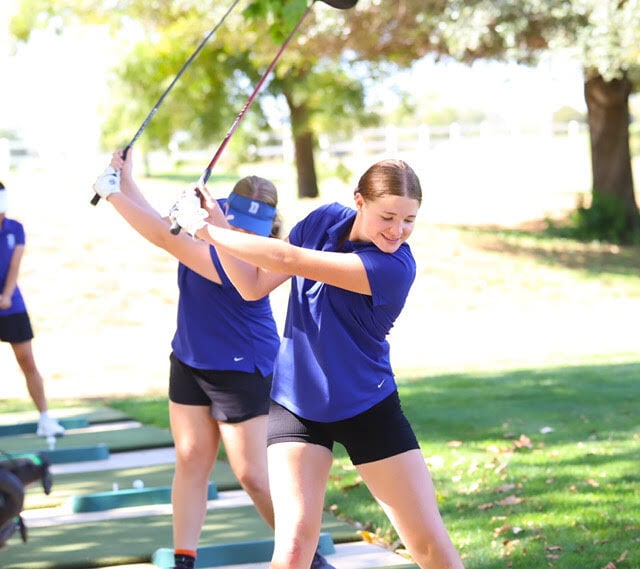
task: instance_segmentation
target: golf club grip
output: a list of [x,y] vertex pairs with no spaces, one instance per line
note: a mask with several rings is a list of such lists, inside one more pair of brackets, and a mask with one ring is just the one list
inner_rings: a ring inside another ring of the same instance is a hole
[[[132,145],[134,141],[132,140],[123,150],[121,155],[123,160],[125,160],[128,152]],[[96,193],[91,200],[91,205],[97,205],[101,199],[100,195]]]

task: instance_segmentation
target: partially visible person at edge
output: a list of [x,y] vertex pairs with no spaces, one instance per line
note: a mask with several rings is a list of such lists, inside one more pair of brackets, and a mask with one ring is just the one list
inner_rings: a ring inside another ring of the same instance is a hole
[[[169,232],[170,220],[156,211],[144,196],[133,178],[132,150],[123,161],[121,149],[112,154],[110,172],[98,179],[94,188],[142,237],[171,254],[178,260],[178,289],[177,327],[171,345],[169,380],[169,413],[171,430],[176,450],[176,463],[172,489],[173,530],[175,569],[192,569],[196,561],[198,544],[206,515],[209,480],[222,442],[234,475],[251,498],[258,512],[270,526],[274,527],[273,509],[269,489],[266,450],[267,419],[273,364],[280,342],[268,295],[246,302],[235,289],[221,266],[215,248],[184,233],[174,236]],[[234,229],[264,236],[278,236],[280,224],[276,211],[277,193],[275,186],[267,179],[251,176],[238,181],[227,199],[219,203],[234,216]],[[316,552],[306,569],[333,569],[326,559]]]
[[25,378],[28,392],[39,414],[36,431],[37,435],[45,437],[62,436],[65,431],[64,427],[54,418],[49,415],[48,405],[43,378],[35,362],[32,344],[34,334],[25,302],[18,285],[18,278],[26,241],[24,227],[19,221],[5,216],[8,209],[8,199],[6,187],[0,181],[0,341],[10,344],[17,362]]
[[447,532],[437,505],[436,493],[413,429],[402,411],[386,337],[404,305],[417,271],[413,255],[407,242],[414,228],[423,193],[417,175],[404,161],[385,160],[372,165],[359,180],[354,196],[355,209],[334,203],[317,208],[294,226],[287,240],[271,240],[230,231],[226,224],[229,219],[211,199],[202,200],[208,211],[203,214],[198,198],[185,197],[176,204],[175,220],[191,234],[215,246],[227,274],[245,299],[261,298],[287,280],[292,281],[284,333],[274,371],[268,429],[268,461],[276,531],[271,569],[302,569],[309,566],[319,534],[326,487],[332,463],[334,442],[344,445],[359,474],[389,518],[416,563],[424,569],[460,569],[464,566]]

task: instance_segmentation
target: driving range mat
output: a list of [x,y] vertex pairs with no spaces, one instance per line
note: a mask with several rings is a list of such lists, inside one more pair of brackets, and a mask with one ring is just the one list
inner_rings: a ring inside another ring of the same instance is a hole
[[[51,416],[64,422],[65,420],[84,419],[90,424],[95,424],[113,422],[126,420],[130,420],[130,417],[118,410],[112,408],[99,406],[94,407],[86,406],[76,407],[50,409],[49,411]],[[24,411],[26,412],[2,413],[0,416],[0,428],[10,427],[17,424],[26,423],[33,423],[37,422],[39,415],[36,411]]]
[[[152,488],[165,487],[171,485],[175,467],[174,463],[169,463],[109,470],[105,470],[53,475],[53,484],[49,495],[44,494],[41,485],[35,483],[28,485],[25,497],[24,509],[45,508],[62,506],[74,497],[104,492],[112,491],[115,483],[120,490],[133,488],[134,481],[141,480],[146,488]],[[217,460],[210,480],[215,483],[218,491],[237,490],[240,486],[229,465],[226,461]]]
[[[24,544],[15,533],[0,554],[3,569],[80,569],[137,563],[150,563],[154,552],[161,548],[172,547],[172,516],[166,515],[110,519],[107,512],[103,521],[28,528],[28,541]],[[199,546],[206,547],[248,541],[255,541],[273,538],[272,530],[262,519],[253,506],[208,510]],[[362,540],[355,528],[326,512],[323,516],[322,532],[331,534],[334,544]]]
[[[121,452],[174,446],[173,440],[169,430],[151,426],[141,426],[132,428],[92,431],[75,433],[71,431],[56,439],[55,450],[62,449],[68,449],[76,447],[93,447],[104,444],[110,452]],[[49,450],[46,438],[33,435],[19,435],[15,436],[5,436],[0,439],[0,450],[6,453],[43,452],[45,454]]]

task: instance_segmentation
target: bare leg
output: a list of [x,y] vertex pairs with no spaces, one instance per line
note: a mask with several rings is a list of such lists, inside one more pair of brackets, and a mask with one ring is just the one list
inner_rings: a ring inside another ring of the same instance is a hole
[[31,339],[29,341],[11,344],[17,362],[25,378],[28,391],[30,396],[39,412],[46,412],[48,408],[44,387],[44,381],[36,365],[33,353]]
[[357,468],[364,481],[393,524],[404,544],[408,549],[416,563],[423,569],[464,569],[462,562],[447,532],[439,512],[434,486],[420,450],[412,450],[382,460],[360,465]]
[[171,429],[176,449],[176,464],[172,488],[173,530],[174,547],[178,549],[197,550],[197,546],[206,514],[208,485],[210,476],[219,450],[220,435],[216,421],[211,418],[208,406],[195,406],[178,404],[170,401],[169,405]]
[[267,464],[267,414],[239,423],[219,423],[219,427],[231,467],[236,477],[245,491],[249,494],[259,513],[270,527],[274,528],[274,518],[273,507],[270,494]]
[[275,544],[270,569],[309,569],[317,547],[321,527],[325,490],[332,462],[332,454],[327,448],[317,445],[294,442],[285,442],[271,445],[268,449],[269,477],[275,515]]

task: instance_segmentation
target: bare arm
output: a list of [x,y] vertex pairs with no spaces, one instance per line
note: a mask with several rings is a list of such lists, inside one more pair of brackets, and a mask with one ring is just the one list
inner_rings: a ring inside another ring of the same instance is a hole
[[11,259],[3,291],[0,295],[0,308],[5,309],[10,308],[12,296],[17,286],[18,277],[20,266],[24,251],[24,245],[17,245],[14,249]]
[[126,160],[122,160],[120,151],[115,152],[112,159],[112,166],[121,169],[120,193],[113,194],[108,197],[108,201],[131,227],[143,237],[156,246],[165,250],[185,265],[205,278],[220,284],[221,279],[211,259],[208,244],[196,241],[186,234],[172,235],[169,230],[171,221],[157,212],[145,198],[132,176],[131,155],[131,149]]
[[213,244],[223,259],[223,263],[227,262],[229,255],[256,267],[252,269],[246,265],[224,266],[235,286],[245,298],[259,294],[266,295],[292,275],[299,276],[362,294],[372,294],[365,268],[358,255],[351,253],[341,253],[312,250],[292,245],[285,241],[233,231],[214,225],[208,224],[196,232],[197,236]]

